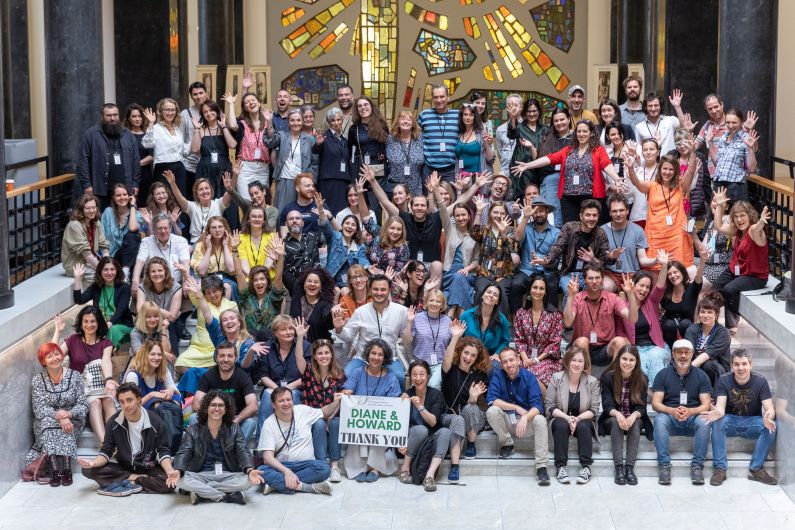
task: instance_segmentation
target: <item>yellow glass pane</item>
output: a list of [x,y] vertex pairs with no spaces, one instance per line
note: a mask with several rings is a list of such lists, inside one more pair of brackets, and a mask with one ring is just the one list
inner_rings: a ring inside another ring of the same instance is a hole
[[561,70],[556,66],[552,66],[547,72],[547,77],[551,80],[553,84],[556,84],[560,78],[562,74]]
[[533,62],[530,66],[531,66],[531,68],[537,76],[543,75],[544,71],[538,64],[538,62]]
[[[494,82],[494,78],[493,73],[490,66],[486,66],[484,67],[483,68],[483,74],[486,80]],[[462,0],[462,5],[464,1],[465,0]]]

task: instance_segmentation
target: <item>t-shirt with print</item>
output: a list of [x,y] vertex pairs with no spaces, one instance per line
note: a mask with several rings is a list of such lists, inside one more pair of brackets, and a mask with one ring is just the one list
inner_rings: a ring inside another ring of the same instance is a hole
[[276,457],[280,462],[297,462],[314,460],[314,451],[312,437],[312,425],[324,416],[322,411],[305,405],[293,405],[293,422],[283,422],[278,419],[275,413],[268,417],[263,425],[257,450],[263,451],[280,451]]
[[733,373],[727,373],[720,376],[716,384],[716,397],[727,396],[725,413],[740,416],[762,416],[762,401],[773,398],[768,383],[765,377],[758,374],[752,373],[748,382],[742,385],[737,383]]
[[222,391],[231,395],[234,400],[235,406],[235,414],[238,414],[245,406],[245,396],[255,393],[253,385],[250,376],[243,370],[236,366],[231,378],[227,380],[221,379],[219,369],[215,366],[203,374],[198,383],[198,391],[206,393],[214,389]]

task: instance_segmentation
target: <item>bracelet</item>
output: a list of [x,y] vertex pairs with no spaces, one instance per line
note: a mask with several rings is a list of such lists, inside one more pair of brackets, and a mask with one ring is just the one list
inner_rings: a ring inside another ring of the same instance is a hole
[[426,411],[426,408],[423,406],[421,406],[418,410],[418,412],[422,413],[422,412]]
[[106,377],[104,381],[106,384],[108,381],[112,381],[115,379],[112,376],[110,377]]

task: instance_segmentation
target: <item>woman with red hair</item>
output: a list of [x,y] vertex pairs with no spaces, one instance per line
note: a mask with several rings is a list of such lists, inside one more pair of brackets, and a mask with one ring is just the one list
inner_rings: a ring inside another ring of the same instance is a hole
[[81,374],[63,366],[64,355],[57,343],[49,342],[42,345],[38,350],[38,361],[46,369],[32,378],[32,398],[34,442],[25,459],[25,467],[43,454],[48,455],[51,470],[49,484],[54,487],[62,485],[67,486],[72,485],[71,458],[77,454],[77,441],[84,427],[88,408]]

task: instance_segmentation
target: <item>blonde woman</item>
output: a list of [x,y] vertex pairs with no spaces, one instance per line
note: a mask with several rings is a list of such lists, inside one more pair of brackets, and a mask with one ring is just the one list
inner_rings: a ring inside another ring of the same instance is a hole
[[130,351],[134,355],[140,350],[144,342],[148,340],[160,344],[164,356],[171,366],[176,361],[176,357],[173,353],[169,339],[168,329],[170,322],[163,314],[161,307],[153,301],[144,301],[141,305],[136,319],[134,327],[130,334]]
[[149,125],[142,139],[142,145],[146,148],[153,149],[154,162],[153,175],[153,182],[159,182],[167,183],[163,173],[167,170],[172,171],[175,177],[176,183],[183,195],[187,195],[186,171],[182,162],[184,156],[188,154],[190,150],[189,139],[184,138],[180,124],[179,107],[177,102],[170,98],[164,98],[157,103],[155,112],[150,108],[144,109],[144,115]]
[[423,141],[421,130],[412,112],[403,110],[399,113],[392,125],[386,144],[386,157],[388,161],[387,178],[384,190],[391,198],[394,189],[397,184],[406,184],[412,196],[423,194],[422,177],[422,169],[424,164]]

